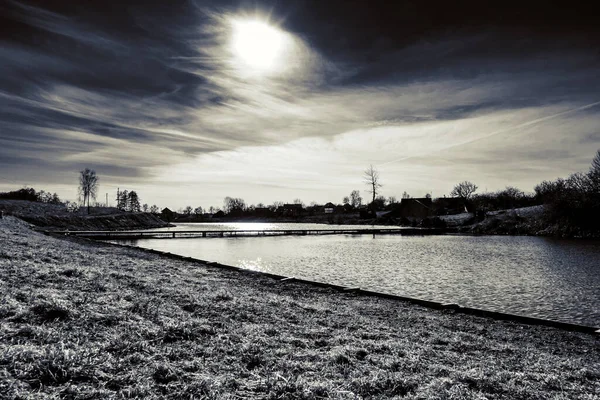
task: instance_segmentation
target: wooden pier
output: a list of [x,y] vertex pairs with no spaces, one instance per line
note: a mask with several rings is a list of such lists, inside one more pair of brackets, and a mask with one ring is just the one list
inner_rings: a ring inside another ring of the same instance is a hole
[[319,229],[311,230],[303,229],[269,230],[199,230],[145,231],[141,230],[137,231],[53,231],[47,233],[89,238],[103,240],[120,240],[153,239],[192,238],[227,237],[251,237],[282,236],[297,235],[295,236],[318,235],[332,235],[336,234],[357,235],[420,235],[441,234],[449,232],[445,229],[427,228],[393,228],[385,229],[362,228],[358,229]]

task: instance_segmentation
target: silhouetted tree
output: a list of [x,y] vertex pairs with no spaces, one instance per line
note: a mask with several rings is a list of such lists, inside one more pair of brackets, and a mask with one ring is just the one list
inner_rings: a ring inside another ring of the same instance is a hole
[[241,198],[237,198],[225,197],[224,202],[224,212],[228,214],[235,212],[239,213],[244,211],[246,207],[245,201]]
[[345,205],[348,204],[350,204],[350,198],[348,196],[344,196],[343,199],[342,203]]
[[139,212],[141,208],[140,205],[140,201],[138,196],[136,192],[135,191],[131,191],[128,195],[127,201],[128,205],[128,211],[133,212]]
[[150,213],[154,214],[158,214],[159,212],[159,207],[155,205],[152,205],[150,208]]
[[402,195],[402,199],[409,199],[411,196],[407,193],[409,192],[404,191]]
[[302,207],[303,208],[304,208],[304,204],[302,200],[298,198],[297,198],[293,200],[293,204],[301,205]]
[[194,209],[194,213],[197,215],[202,215],[204,211],[202,207],[199,206]]
[[183,214],[188,215],[188,216],[192,214],[193,210],[194,209],[190,206],[186,206],[183,210]]
[[87,207],[88,215],[90,212],[90,207],[89,202],[91,198],[95,199],[97,194],[98,184],[99,179],[98,178],[95,171],[88,168],[84,169],[86,170],[80,171],[79,182],[79,193],[80,197],[83,201],[84,206],[87,200]]
[[117,207],[118,209],[123,211],[127,211],[129,207],[128,202],[129,196],[129,192],[126,190],[122,191],[118,191],[117,194]]
[[465,181],[460,183],[455,186],[450,194],[451,196],[458,197],[468,200],[475,191],[479,188],[473,183],[468,181]]
[[274,212],[278,210],[277,209],[283,206],[284,204],[284,202],[280,201],[276,201],[272,203],[273,204],[269,206],[269,209]]
[[357,208],[361,206],[362,204],[362,197],[360,196],[360,192],[357,190],[353,190],[350,194],[350,203],[353,207]]
[[590,181],[591,189],[596,195],[600,194],[600,150],[598,150],[595,156],[592,161],[590,170],[588,173],[588,177]]
[[380,182],[379,172],[371,164],[364,172],[363,176],[365,184],[369,186],[368,192],[372,194],[372,204],[374,204],[376,198],[379,193],[379,189],[383,186]]
[[149,207],[148,204],[144,203],[146,204],[143,204],[142,208],[143,212],[146,212],[144,213],[148,212]]

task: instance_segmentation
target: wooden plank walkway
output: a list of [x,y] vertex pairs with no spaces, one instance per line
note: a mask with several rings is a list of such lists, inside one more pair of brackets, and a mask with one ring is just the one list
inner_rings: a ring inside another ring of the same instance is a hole
[[379,229],[366,228],[364,229],[323,229],[309,230],[303,229],[287,230],[202,230],[160,231],[53,231],[47,233],[107,240],[126,240],[150,238],[197,238],[220,237],[251,237],[297,235],[295,236],[317,235],[349,234],[354,235],[388,235],[392,234],[401,235],[418,235],[441,234],[449,232],[445,229],[427,228],[399,228]]

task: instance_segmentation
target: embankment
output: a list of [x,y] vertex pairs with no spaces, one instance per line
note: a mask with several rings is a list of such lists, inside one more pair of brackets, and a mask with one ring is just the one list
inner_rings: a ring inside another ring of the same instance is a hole
[[401,398],[414,399],[441,398],[479,399],[522,398],[594,398],[600,379],[600,355],[597,336],[428,309],[402,302],[315,287],[292,281],[279,281],[260,275],[211,267],[204,264],[83,240],[48,237],[30,230],[22,221],[10,217],[0,220],[0,392],[6,398],[206,398],[314,399]]
[[125,230],[158,228],[170,225],[150,213],[133,213],[123,212],[113,208],[94,208],[89,216],[83,208],[77,213],[67,212],[64,206],[51,204],[17,200],[0,200],[0,210],[4,211],[4,215],[12,215],[43,229],[48,230]]

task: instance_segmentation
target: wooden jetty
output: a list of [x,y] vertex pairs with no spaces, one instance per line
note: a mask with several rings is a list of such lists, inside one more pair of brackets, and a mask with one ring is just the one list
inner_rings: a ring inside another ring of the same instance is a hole
[[358,229],[316,229],[312,230],[308,229],[242,230],[173,230],[151,231],[147,230],[129,231],[52,231],[46,233],[82,237],[103,240],[131,240],[140,239],[197,238],[220,237],[247,237],[278,236],[295,235],[299,236],[314,235],[332,235],[336,234],[357,235],[420,235],[441,234],[449,232],[445,229],[427,228],[382,228],[376,229],[370,228]]

